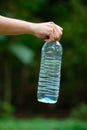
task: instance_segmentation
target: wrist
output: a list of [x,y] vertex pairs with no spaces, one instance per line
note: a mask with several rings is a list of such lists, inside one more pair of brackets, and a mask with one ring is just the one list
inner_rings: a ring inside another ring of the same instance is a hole
[[34,23],[28,22],[27,30],[28,32],[26,33],[34,35],[36,34],[36,24]]

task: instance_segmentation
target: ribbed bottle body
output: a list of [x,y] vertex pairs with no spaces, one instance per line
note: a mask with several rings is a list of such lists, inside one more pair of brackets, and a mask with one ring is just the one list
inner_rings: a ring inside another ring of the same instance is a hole
[[62,51],[62,47],[59,42],[55,41],[57,42],[45,43],[42,48],[41,60],[40,71],[39,75],[38,88],[37,95],[38,101],[46,103],[56,103],[58,98],[59,92],[60,81],[61,73],[61,67]]

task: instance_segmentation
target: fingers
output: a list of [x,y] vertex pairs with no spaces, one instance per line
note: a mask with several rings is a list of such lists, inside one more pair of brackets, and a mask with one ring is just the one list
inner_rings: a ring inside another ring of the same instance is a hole
[[[45,39],[46,42],[58,41],[57,40],[59,41],[61,38],[63,32],[63,28],[57,25],[53,22],[49,22],[50,27],[51,27],[50,31],[48,35]],[[48,38],[47,39],[47,37],[48,37]]]

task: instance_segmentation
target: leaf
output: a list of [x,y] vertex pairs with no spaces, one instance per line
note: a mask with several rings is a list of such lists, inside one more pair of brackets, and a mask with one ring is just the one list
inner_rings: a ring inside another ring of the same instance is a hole
[[12,54],[13,53],[22,63],[27,64],[31,64],[33,59],[34,53],[32,50],[22,44],[12,43],[14,44],[9,44],[8,48]]

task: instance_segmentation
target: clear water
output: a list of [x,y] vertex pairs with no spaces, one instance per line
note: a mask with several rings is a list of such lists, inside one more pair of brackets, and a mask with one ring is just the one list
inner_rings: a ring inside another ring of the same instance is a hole
[[62,49],[61,45],[57,42],[53,42],[51,43],[45,43],[42,49],[41,63],[39,77],[38,85],[38,89],[37,93],[38,101],[46,103],[56,103],[58,98],[59,92],[60,81],[61,63],[62,53]]

